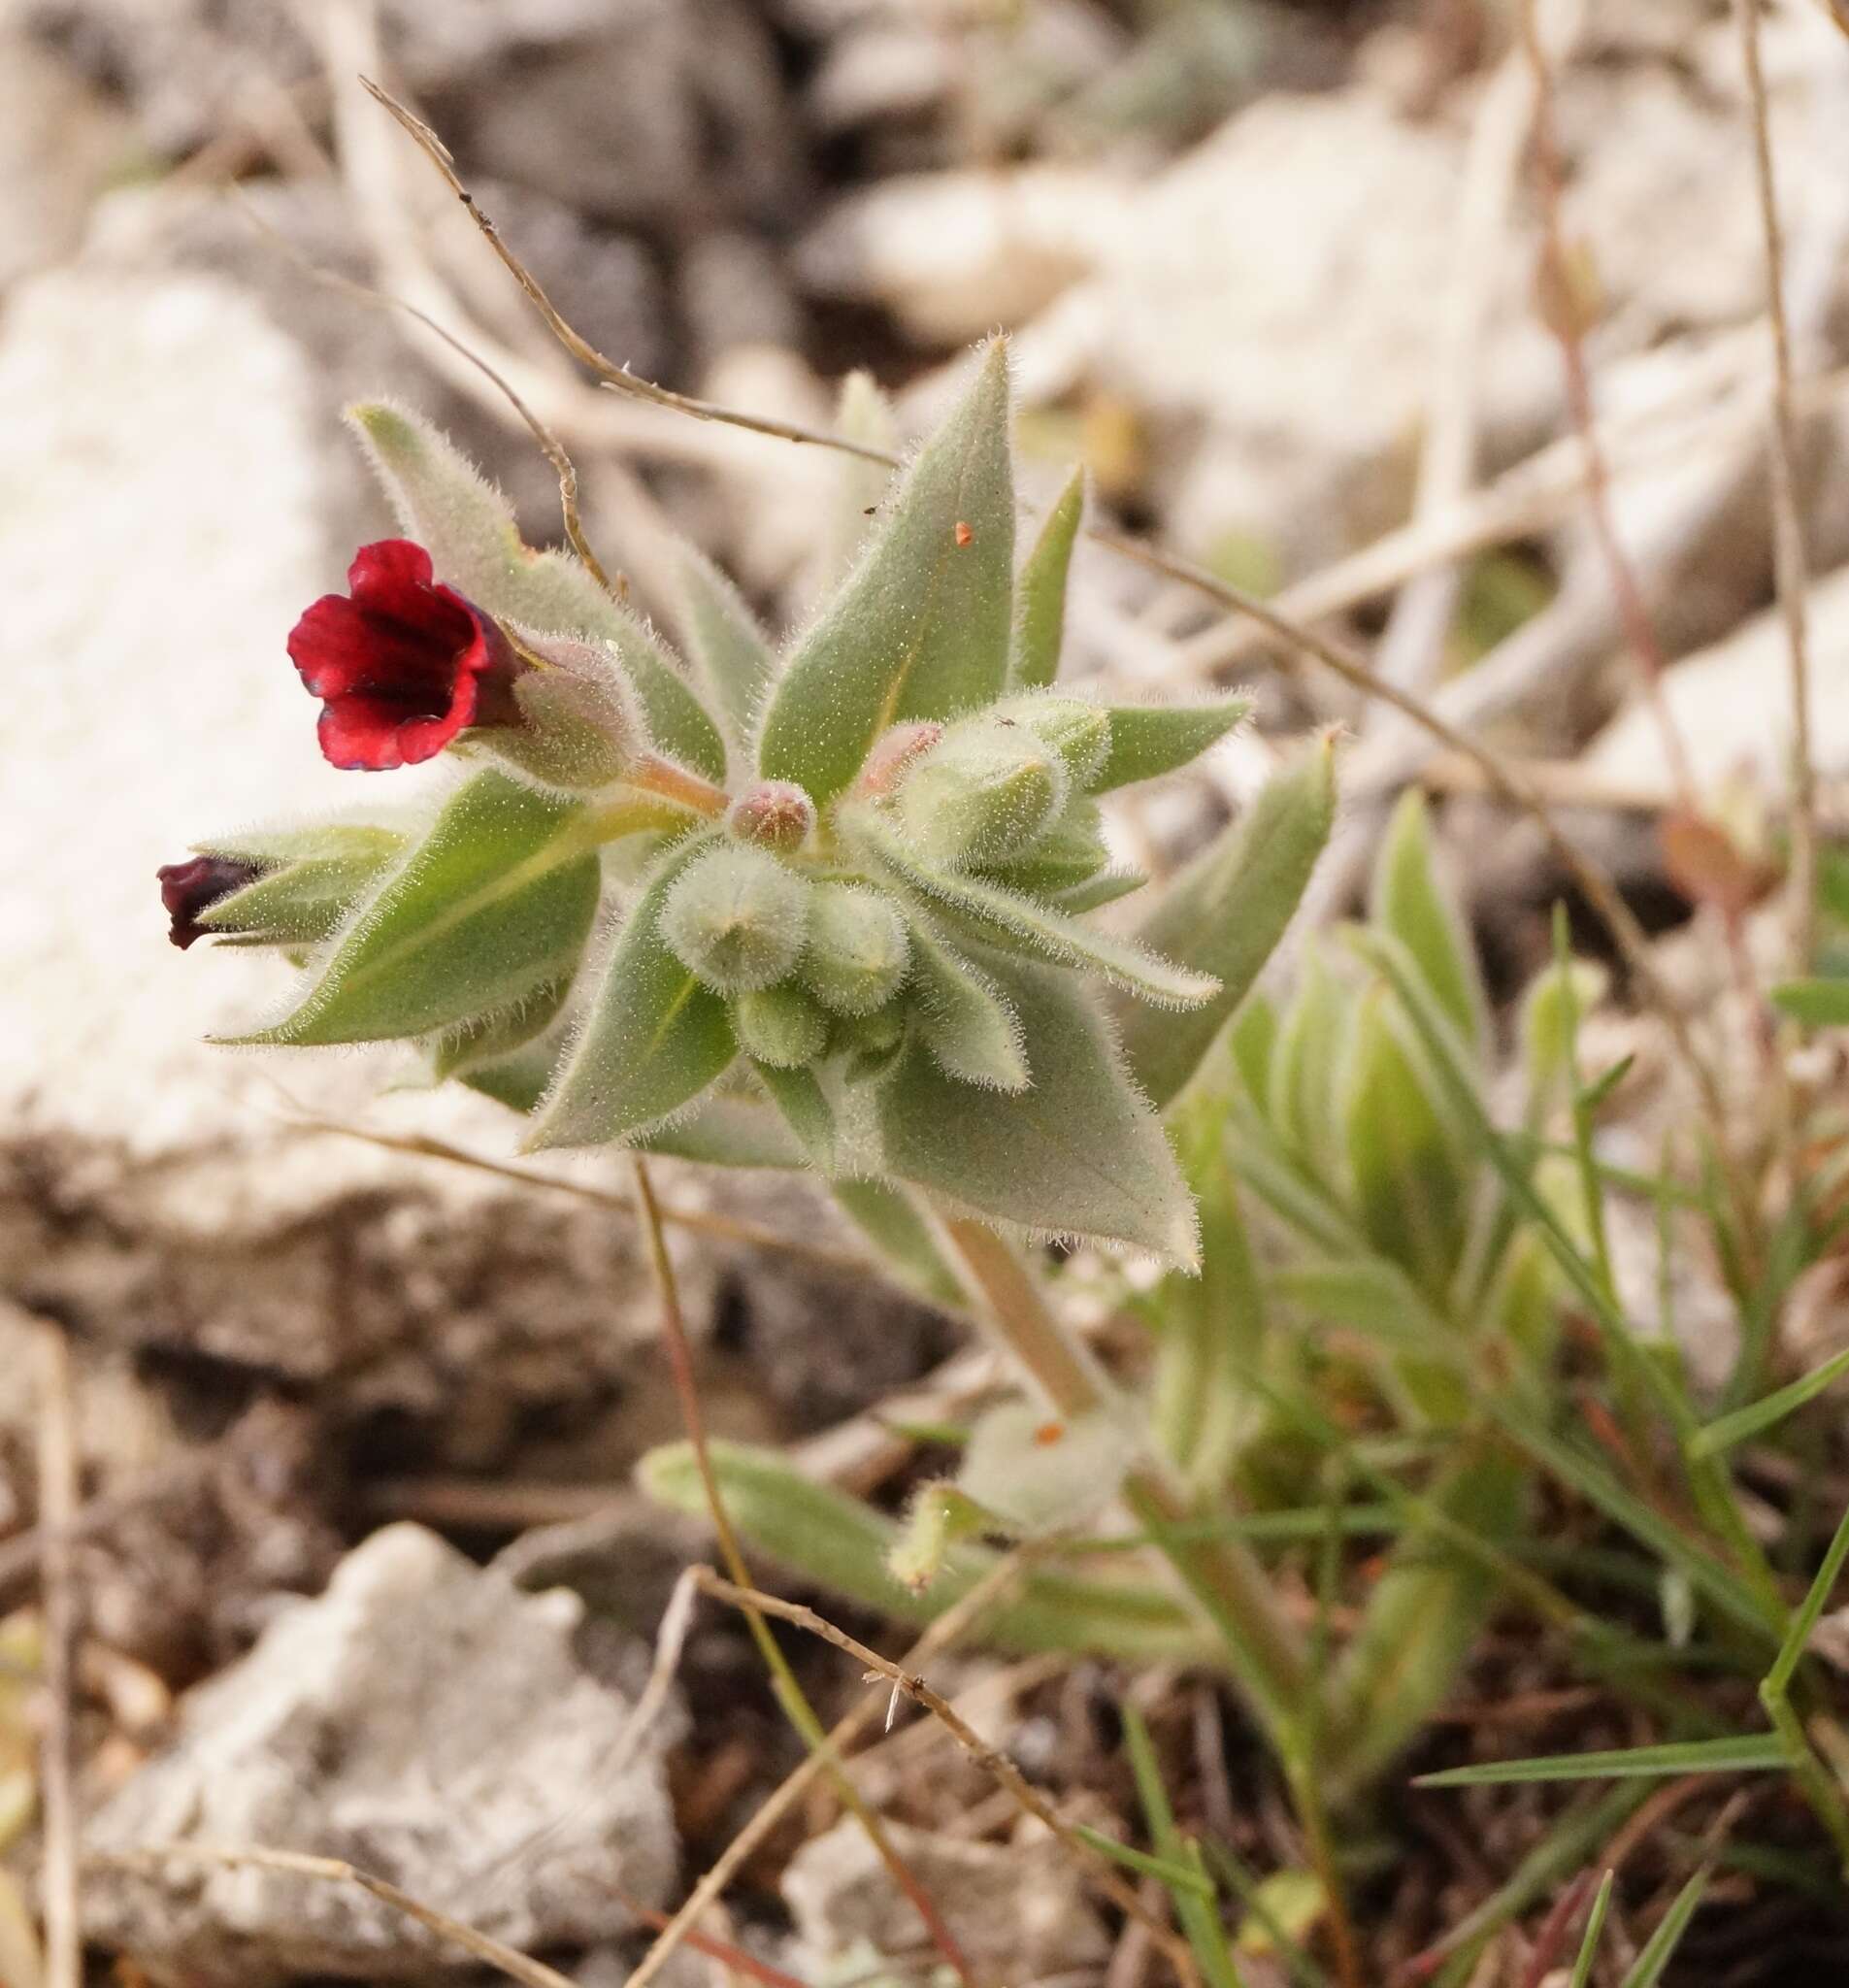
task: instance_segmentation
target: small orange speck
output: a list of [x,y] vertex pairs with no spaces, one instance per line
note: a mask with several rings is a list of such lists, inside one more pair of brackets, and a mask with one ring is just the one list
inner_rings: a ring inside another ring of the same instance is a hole
[[1039,1426],[1034,1433],[1033,1440],[1038,1446],[1049,1446],[1063,1440],[1065,1433],[1064,1425],[1057,1421],[1049,1421]]
[[955,542],[959,548],[966,547],[972,543],[974,536],[973,529],[966,521],[958,520],[954,528]]

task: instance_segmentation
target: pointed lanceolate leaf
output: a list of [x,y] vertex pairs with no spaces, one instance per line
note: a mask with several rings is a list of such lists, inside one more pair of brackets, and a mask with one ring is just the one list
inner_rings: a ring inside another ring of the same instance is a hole
[[1118,706],[1109,708],[1109,747],[1101,770],[1085,783],[1088,792],[1101,793],[1161,776],[1190,763],[1237,726],[1250,712],[1250,699],[1239,696],[1205,705]]
[[[891,466],[869,457],[841,453],[836,459],[837,480],[823,526],[814,582],[820,590],[831,590],[855,565],[874,529],[874,519],[893,489],[899,473]],[[890,454],[898,448],[900,437],[895,413],[889,397],[869,372],[858,368],[842,378],[835,425],[842,440]]]
[[613,646],[641,700],[652,742],[662,750],[711,779],[725,778],[725,751],[719,734],[690,688],[641,619],[612,600],[587,570],[567,553],[525,547],[507,501],[437,429],[409,412],[388,403],[363,403],[349,411],[349,418],[381,479],[406,532],[430,550],[439,580],[455,587],[491,614],[539,633],[594,637]]
[[519,1004],[444,1033],[431,1053],[432,1076],[438,1080],[498,1066],[548,1032],[556,1021],[570,988],[570,976],[537,988]]
[[1047,516],[1020,573],[1009,670],[1009,687],[1023,690],[1045,687],[1056,679],[1061,654],[1070,562],[1083,515],[1086,479],[1082,468],[1074,471]]
[[966,1083],[1010,1092],[1022,1091],[1030,1081],[1020,1021],[994,980],[914,919],[911,929],[911,981],[917,1027],[944,1072]]
[[806,1164],[804,1152],[772,1104],[762,1093],[734,1092],[721,1085],[703,1099],[689,1113],[632,1140],[636,1149],[721,1167],[798,1171]]
[[886,1170],[964,1211],[1044,1234],[1076,1235],[1139,1249],[1188,1268],[1197,1261],[1194,1209],[1158,1117],[1125,1073],[1107,1030],[1083,990],[1055,971],[992,956],[982,961],[1019,1015],[1033,1055],[1033,1081],[1024,1093],[985,1091],[948,1077],[926,1045],[914,1036],[879,1095],[879,1125]]
[[1043,903],[977,878],[946,875],[920,864],[896,827],[873,807],[860,807],[843,819],[843,826],[901,882],[974,925],[989,943],[1016,946],[1098,975],[1145,1001],[1173,1009],[1212,1002],[1218,991],[1217,980],[1182,968],[1132,942],[1092,928]]
[[809,1164],[826,1176],[835,1170],[837,1151],[835,1116],[827,1095],[810,1069],[783,1069],[757,1063],[752,1069]]
[[732,742],[743,747],[751,738],[776,671],[775,651],[733,583],[698,551],[688,547],[682,550],[680,575],[684,636],[688,651],[715,699]]
[[720,1077],[735,1058],[736,1046],[724,1000],[710,991],[668,947],[659,930],[663,904],[677,878],[712,843],[710,838],[692,838],[664,856],[634,903],[605,965],[591,1009],[554,1091],[544,1103],[526,1150],[621,1142],[680,1112]]
[[765,777],[795,781],[823,807],[848,786],[876,738],[897,720],[945,718],[991,703],[1005,686],[1011,612],[1013,507],[1006,349],[999,340],[991,345],[972,390],[914,461],[869,550],[795,649],[772,698],[759,744],[759,768]]
[[567,797],[537,792],[496,771],[473,777],[448,799],[427,835],[336,941],[309,994],[286,1019],[241,1039],[253,1044],[320,1044],[423,1036],[514,1005],[575,966],[588,935],[600,893],[599,861],[571,836],[583,808]]
[[1123,1018],[1123,1044],[1133,1072],[1160,1107],[1179,1093],[1255,980],[1288,926],[1334,823],[1336,792],[1333,744],[1323,740],[1298,765],[1271,780],[1242,818],[1181,873],[1139,930],[1143,942],[1187,966],[1218,977],[1221,989],[1213,1001],[1181,1016],[1126,1010]]
[[1466,936],[1464,922],[1438,881],[1425,798],[1416,788],[1407,790],[1397,805],[1377,860],[1372,882],[1373,922],[1396,935],[1413,957],[1427,982],[1467,1044],[1480,1043],[1484,1024],[1484,998],[1478,969]]

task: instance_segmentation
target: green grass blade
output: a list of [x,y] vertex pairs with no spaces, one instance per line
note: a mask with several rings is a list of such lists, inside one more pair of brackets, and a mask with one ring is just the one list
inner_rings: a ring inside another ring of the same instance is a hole
[[1708,1881],[1709,1870],[1704,1866],[1691,1877],[1623,1980],[1620,1988],[1656,1988],[1700,1902]]
[[1776,1733],[1764,1733],[1619,1749],[1483,1763],[1419,1776],[1414,1785],[1429,1787],[1458,1787],[1541,1782],[1648,1778],[1693,1773],[1775,1771],[1789,1764]]
[[1788,1385],[1731,1414],[1723,1415],[1697,1433],[1689,1446],[1692,1457],[1715,1456],[1771,1427],[1826,1390],[1838,1377],[1849,1371],[1849,1350],[1845,1350]]
[[1073,1826],[1073,1835],[1113,1863],[1136,1874],[1157,1878],[1173,1892],[1185,1891],[1205,1900],[1215,1896],[1211,1881],[1188,1865],[1134,1849],[1083,1824]]
[[1588,1917],[1578,1955],[1568,1988],[1587,1988],[1600,1938],[1608,1908],[1616,1872],[1608,1868],[1601,1879]]

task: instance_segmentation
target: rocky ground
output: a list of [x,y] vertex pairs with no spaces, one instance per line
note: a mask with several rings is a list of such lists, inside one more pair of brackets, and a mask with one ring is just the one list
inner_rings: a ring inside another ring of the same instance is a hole
[[[609,1981],[795,1758],[737,1626],[703,1612],[674,1695],[637,1715],[674,1573],[708,1542],[639,1506],[628,1467],[678,1426],[656,1343],[656,1301],[616,1169],[583,1162],[545,1191],[354,1131],[506,1155],[506,1121],[484,1102],[400,1088],[388,1059],[225,1052],[202,1040],[277,996],[266,961],[169,949],[150,877],[197,833],[347,799],[311,746],[281,637],[385,516],[338,423],[345,400],[383,389],[425,407],[494,469],[538,541],[557,536],[553,477],[494,387],[416,326],[314,273],[378,283],[430,312],[511,376],[579,459],[591,529],[649,605],[648,534],[664,514],[708,546],[776,623],[799,617],[834,549],[817,537],[825,460],[595,391],[546,342],[426,166],[354,83],[365,69],[413,98],[564,313],[616,361],[682,390],[791,419],[828,420],[842,374],[871,367],[919,426],[962,347],[998,323],[1014,331],[1025,449],[1044,484],[1081,448],[1111,511],[1230,576],[1380,641],[1380,665],[1557,774],[1577,824],[1654,923],[1687,918],[1653,826],[1673,786],[1560,437],[1568,418],[1550,311],[1580,310],[1616,471],[1614,505],[1673,668],[1667,687],[1702,785],[1743,796],[1777,782],[1787,727],[1766,503],[1759,221],[1729,12],[1693,0],[1582,10],[1556,110],[1581,298],[1539,302],[1526,72],[1471,0],[1338,5],[946,0],[5,0],[0,6],[0,619],[15,690],[0,871],[0,1338],[13,1375],[0,1423],[0,1635],[29,1632],[36,1557],[32,1375],[47,1332],[74,1348],[90,1524],[77,1550],[89,1614],[82,1712],[94,1844],[288,1842],[369,1867],[504,1941]],[[868,1272],[853,1238],[801,1182],[661,1169],[713,1426],[786,1442],[865,1482],[893,1464],[860,1417],[954,1355],[963,1328]],[[1849,772],[1849,408],[1833,380],[1849,353],[1849,43],[1799,4],[1772,10],[1766,45],[1803,403],[1819,760],[1829,804]],[[1251,790],[1280,739],[1325,717],[1350,724],[1348,845],[1321,910],[1346,903],[1384,798],[1432,756],[1401,723],[1283,667],[1179,589],[1093,551],[1071,624],[1086,667],[1138,686],[1251,681],[1261,731],[1123,825],[1156,852],[1178,850]],[[437,1978],[454,1959],[373,1898],[268,1872],[99,1873],[89,1890],[95,1943],[177,1983]],[[969,1814],[982,1785],[935,1768],[904,1805],[908,1861],[958,1903],[964,1943],[1007,1978],[1100,1978],[1116,1939],[1059,1857]],[[740,1939],[811,1972],[914,1943],[908,1905],[821,1806],[746,1866]],[[1555,877],[1522,825],[1468,793],[1452,804],[1487,955],[1510,987],[1541,957]],[[1014,1675],[971,1657],[1018,1755],[1110,1806],[1109,1674]],[[8,1808],[17,1707],[0,1672],[0,1838]],[[7,1945],[23,1888],[0,1901],[0,1980],[32,1988]],[[856,1680],[807,1650],[805,1674],[843,1706]],[[582,1601],[533,1576],[565,1566]]]

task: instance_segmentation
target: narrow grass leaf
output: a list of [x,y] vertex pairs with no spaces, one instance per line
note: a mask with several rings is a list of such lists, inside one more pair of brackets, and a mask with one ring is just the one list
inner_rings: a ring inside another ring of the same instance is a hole
[[1200,1898],[1211,1899],[1215,1895],[1212,1881],[1186,1864],[1136,1850],[1086,1825],[1073,1825],[1077,1837],[1107,1859],[1135,1874],[1156,1878],[1173,1891],[1184,1891]]
[[1467,1044],[1477,1045],[1484,1031],[1485,1002],[1479,972],[1459,911],[1439,882],[1427,805],[1422,791],[1409,787],[1397,804],[1379,851],[1372,878],[1371,914],[1375,925],[1395,935],[1408,951],[1425,981]]
[[1788,1763],[1776,1734],[1763,1733],[1608,1750],[1484,1763],[1418,1776],[1415,1785],[1430,1787],[1460,1787],[1518,1783],[1649,1778],[1700,1773],[1779,1771]]
[[1621,1988],[1657,1988],[1702,1899],[1711,1872],[1704,1867],[1691,1877],[1622,1981]]
[[1568,1988],[1587,1988],[1610,1901],[1616,1872],[1608,1868],[1601,1881],[1589,1914]]
[[1809,1027],[1849,1026],[1849,978],[1807,978],[1784,982],[1771,988],[1769,999],[1781,1011]]
[[1817,1397],[1849,1370],[1849,1350],[1843,1351],[1784,1387],[1751,1405],[1715,1420],[1700,1431],[1690,1443],[1690,1455],[1701,1457],[1715,1456],[1767,1430]]

